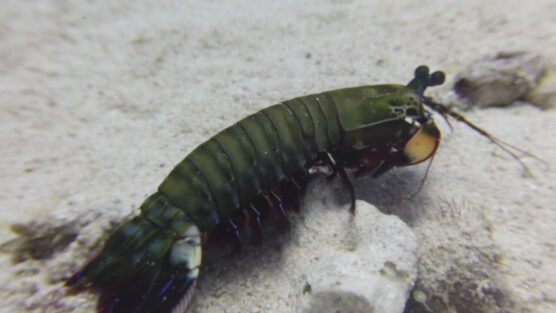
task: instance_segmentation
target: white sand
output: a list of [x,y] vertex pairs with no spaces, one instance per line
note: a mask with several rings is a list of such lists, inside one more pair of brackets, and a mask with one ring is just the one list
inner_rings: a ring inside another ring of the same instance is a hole
[[[454,75],[471,62],[504,51],[537,51],[556,64],[556,4],[552,1],[312,1],[301,5],[299,1],[231,1],[98,2],[43,1],[37,2],[4,1],[0,13],[0,228],[1,243],[17,237],[10,229],[11,224],[26,224],[29,231],[43,234],[56,225],[68,224],[82,231],[76,242],[49,258],[12,264],[8,253],[0,256],[0,312],[22,312],[22,305],[39,313],[36,303],[46,304],[62,286],[61,279],[92,255],[90,249],[113,223],[128,217],[186,153],[218,131],[250,113],[281,100],[335,88],[388,82],[407,83],[416,65],[425,64],[448,73],[447,84],[428,93],[447,102]],[[526,160],[535,177],[524,177],[518,163],[462,125],[451,132],[439,118],[444,137],[423,191],[410,201],[404,199],[415,190],[424,172],[424,166],[398,170],[379,180],[360,179],[355,182],[359,198],[375,204],[381,211],[399,216],[417,235],[422,263],[419,268],[423,288],[435,289],[436,279],[451,272],[451,284],[484,274],[484,285],[503,294],[500,306],[514,312],[556,312],[556,210],[555,205],[556,111],[524,106],[476,111],[465,115],[494,134],[536,154],[552,165],[550,171],[535,161]],[[201,312],[290,312],[293,307],[280,291],[290,282],[277,279],[268,269],[281,263],[262,266],[256,258],[234,260],[226,269],[235,280],[206,280],[201,283],[193,310]],[[91,295],[60,299],[61,307],[51,304],[49,312],[63,312],[78,301],[80,312],[92,312],[95,303]],[[294,238],[289,234],[260,248],[287,250]],[[343,200],[339,186],[331,187],[317,179],[308,192],[334,192]],[[278,297],[270,299],[260,289],[275,290]],[[225,262],[217,261],[207,267],[225,266]],[[344,214],[345,205],[338,205],[337,214]],[[313,207],[312,203],[304,202],[304,209]]]

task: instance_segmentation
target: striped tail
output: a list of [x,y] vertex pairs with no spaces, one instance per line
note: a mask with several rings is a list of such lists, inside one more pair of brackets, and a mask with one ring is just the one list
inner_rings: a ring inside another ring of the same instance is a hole
[[142,214],[123,225],[110,237],[100,254],[67,281],[66,285],[80,292],[87,288],[100,291],[100,296],[97,307],[98,313],[144,313],[185,312],[191,299],[198,275],[202,256],[200,233],[197,227],[184,215],[182,211],[171,204],[163,194],[157,192],[145,201],[141,207]]

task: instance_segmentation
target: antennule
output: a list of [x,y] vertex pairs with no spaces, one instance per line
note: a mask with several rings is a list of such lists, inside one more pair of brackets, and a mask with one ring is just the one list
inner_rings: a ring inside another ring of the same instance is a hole
[[431,98],[425,98],[424,104],[429,107],[441,115],[446,119],[447,116],[454,118],[457,121],[463,123],[487,139],[508,154],[521,165],[526,175],[531,176],[533,175],[525,163],[521,159],[520,154],[534,159],[548,166],[549,165],[545,161],[533,154],[520,148],[508,143],[493,135],[466,119],[463,115],[442,104],[433,102]]

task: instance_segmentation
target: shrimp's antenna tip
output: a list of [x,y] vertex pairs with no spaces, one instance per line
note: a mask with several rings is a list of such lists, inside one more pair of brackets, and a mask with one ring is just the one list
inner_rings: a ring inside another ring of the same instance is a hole
[[451,117],[457,121],[463,123],[487,139],[509,155],[519,163],[527,176],[533,176],[527,165],[523,162],[522,157],[523,156],[529,157],[547,165],[547,162],[533,154],[518,147],[508,143],[493,135],[478,126],[465,118],[463,115],[440,103],[433,102],[431,98],[424,97],[424,104],[448,120],[447,117]]

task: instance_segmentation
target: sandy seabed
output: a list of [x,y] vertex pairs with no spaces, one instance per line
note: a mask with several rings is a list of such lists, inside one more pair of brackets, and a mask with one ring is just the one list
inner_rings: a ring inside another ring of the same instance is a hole
[[[424,64],[447,73],[447,83],[427,93],[448,105],[454,98],[451,89],[455,75],[470,63],[503,52],[526,51],[539,53],[556,65],[556,3],[552,1],[292,1],[97,1],[79,2],[53,1],[3,1],[0,16],[0,229],[4,253],[0,255],[0,312],[94,312],[94,295],[64,296],[63,280],[95,253],[111,228],[129,216],[188,152],[212,135],[246,115],[287,98],[338,88],[381,83],[407,83],[417,65]],[[534,175],[528,177],[516,161],[461,124],[451,130],[438,118],[444,137],[422,192],[407,200],[420,181],[426,166],[398,169],[375,181],[367,177],[354,180],[358,198],[373,203],[382,213],[395,215],[410,227],[417,239],[418,273],[412,295],[417,291],[430,312],[556,312],[556,209],[555,205],[556,111],[519,103],[509,107],[469,111],[466,116],[497,136],[541,157],[550,167],[530,159],[523,159]],[[294,228],[293,232],[271,240],[259,250],[248,250],[243,257],[208,262],[191,311],[196,312],[295,312],[299,296],[282,261],[298,257],[289,255],[289,246],[301,245],[295,235],[305,227]],[[346,199],[338,182],[328,184],[320,177],[311,182],[301,213],[292,220],[302,226],[307,218],[319,218],[319,193],[324,191],[339,199],[335,215],[328,212],[321,224],[333,223],[345,211]],[[326,250],[326,240],[305,251],[309,255],[320,245]]]

